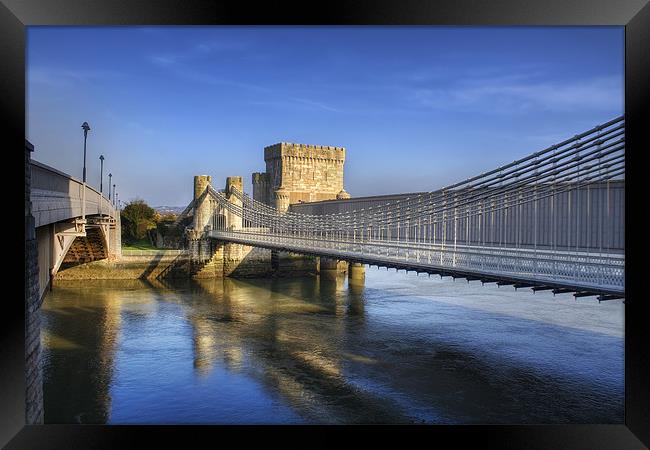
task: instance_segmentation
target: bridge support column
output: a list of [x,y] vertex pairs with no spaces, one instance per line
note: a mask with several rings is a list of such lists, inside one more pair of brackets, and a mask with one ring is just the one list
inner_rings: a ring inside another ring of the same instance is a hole
[[122,256],[121,237],[121,221],[119,211],[116,211],[116,216],[114,225],[110,225],[108,229],[108,255],[109,259],[115,259],[119,260]]
[[[190,274],[193,278],[196,275],[207,277],[214,276],[214,270],[209,271],[202,273],[207,264],[211,266],[207,269],[214,269],[216,261],[212,260],[221,248],[220,258],[223,259],[223,246],[218,246],[209,238],[198,237],[196,232],[188,240],[188,248],[190,268]],[[212,275],[207,274],[210,272]],[[223,262],[221,261],[221,267]]]
[[350,284],[363,284],[365,281],[365,265],[360,263],[354,263],[350,262],[348,265],[348,275]]
[[340,274],[347,271],[347,261],[340,261],[336,259],[324,257],[320,257],[319,268],[319,272],[322,277],[330,279],[335,278]]
[[195,239],[190,239],[188,242],[190,256],[191,260],[199,262],[209,258],[210,254],[210,240],[206,238],[199,238]]
[[363,316],[365,309],[364,292],[364,288],[365,288],[363,283],[354,282],[350,278],[348,285],[348,313],[352,315]]

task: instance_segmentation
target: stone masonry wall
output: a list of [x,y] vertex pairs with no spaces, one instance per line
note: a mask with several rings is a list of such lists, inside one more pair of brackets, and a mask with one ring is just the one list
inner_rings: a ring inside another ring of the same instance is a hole
[[[339,147],[286,143],[280,143],[264,148],[264,154],[269,191],[273,191],[281,187],[289,192],[289,202],[292,203],[335,199],[338,193],[343,190],[343,171],[345,159],[345,148]],[[272,192],[267,192],[268,198],[272,198]]]
[[29,142],[25,140],[25,328],[26,388],[26,424],[43,424],[43,391],[40,332],[40,310],[42,299],[39,293],[39,280],[38,251],[35,228],[35,220],[32,214],[32,208],[30,199],[31,193],[31,154],[33,147]]
[[252,174],[253,199],[262,203],[269,205],[271,205],[269,178],[267,173],[262,173],[256,172]]
[[231,243],[227,243],[224,247],[225,248],[223,262],[223,275],[237,277],[252,277],[269,275],[272,271],[271,260],[271,251],[266,249]]
[[138,255],[124,255],[118,260],[105,259],[81,264],[63,264],[55,276],[55,280],[110,279],[155,279],[159,277],[169,277],[176,278],[189,276],[189,261],[186,255],[162,251],[157,253]]
[[213,240],[204,239],[203,242],[209,246],[209,249],[203,249],[212,255],[209,259],[200,261],[195,263],[191,275],[195,278],[219,278],[223,277],[224,269],[224,244]]
[[[180,253],[173,251],[143,251],[138,255],[124,254],[120,260],[101,260],[80,264],[64,264],[56,274],[55,280],[76,280],[91,279],[95,280],[126,279],[191,278],[199,279],[229,277],[261,277],[270,275],[273,271],[271,264],[271,250],[235,244],[225,243],[208,239],[202,239],[195,242],[194,257],[192,257],[192,251]],[[293,254],[293,259],[289,258],[282,266],[286,271],[293,268],[305,272],[313,271],[312,267],[299,260]]]

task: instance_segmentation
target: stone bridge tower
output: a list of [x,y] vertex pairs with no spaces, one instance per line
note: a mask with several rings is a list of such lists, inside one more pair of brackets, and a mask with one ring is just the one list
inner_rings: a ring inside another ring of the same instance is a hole
[[344,189],[343,173],[345,158],[345,148],[326,146],[289,143],[283,142],[269,146],[264,149],[264,157],[266,165],[266,173],[252,173],[253,198],[257,200],[276,207],[281,211],[286,211],[291,203],[308,202],[350,197]]
[[[204,230],[205,226],[209,223],[212,212],[210,206],[211,206],[209,201],[203,201],[195,207],[193,225],[194,230],[199,232]],[[194,194],[193,199],[195,201],[201,197],[208,186],[212,184],[212,177],[207,175],[198,175],[194,177]]]
[[[242,204],[241,200],[237,199],[231,192],[231,188],[235,187],[238,191],[243,192],[243,178],[240,176],[232,176],[226,178],[226,197],[230,203],[235,205],[241,208]],[[242,217],[236,213],[227,212],[227,225],[229,229],[233,229],[237,230],[242,228],[243,224]]]

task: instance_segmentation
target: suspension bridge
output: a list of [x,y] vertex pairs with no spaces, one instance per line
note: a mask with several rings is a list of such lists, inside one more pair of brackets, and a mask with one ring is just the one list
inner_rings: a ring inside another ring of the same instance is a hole
[[[550,290],[554,293],[574,293],[575,297],[598,296],[599,301],[625,297],[624,197],[625,163],[625,120],[619,117],[528,156],[435,191],[416,194],[387,201],[365,201],[360,208],[327,208],[327,202],[317,213],[301,206],[284,210],[253,199],[234,183],[225,190],[216,190],[209,184],[188,206],[179,219],[194,213],[194,225],[185,231],[220,241],[396,269],[538,290]],[[197,221],[198,211],[209,204],[207,216]],[[353,199],[333,202],[355,205]]]

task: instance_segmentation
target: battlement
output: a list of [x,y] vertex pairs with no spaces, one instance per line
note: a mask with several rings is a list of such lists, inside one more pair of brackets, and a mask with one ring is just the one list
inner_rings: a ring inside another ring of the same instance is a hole
[[336,150],[345,151],[345,147],[328,146],[307,144],[297,143],[282,142],[274,144],[266,147],[265,146],[265,150],[269,148],[282,147],[288,148],[291,147],[296,147],[303,148],[307,150]]
[[257,172],[252,174],[254,199],[277,208],[283,212],[291,203],[327,200],[348,195],[343,188],[343,172],[346,148],[342,147],[281,142],[264,148],[264,157],[266,165],[266,171],[262,173]]
[[345,159],[345,148],[341,147],[293,143],[281,142],[264,148],[264,161],[284,157],[293,157],[312,158],[336,160],[343,162]]
[[252,173],[252,182],[253,184],[258,183],[267,183],[269,182],[269,178],[268,173],[264,172],[254,172],[256,173]]

